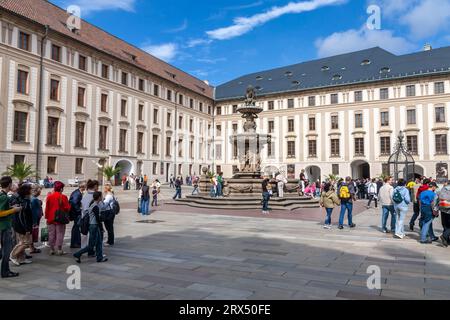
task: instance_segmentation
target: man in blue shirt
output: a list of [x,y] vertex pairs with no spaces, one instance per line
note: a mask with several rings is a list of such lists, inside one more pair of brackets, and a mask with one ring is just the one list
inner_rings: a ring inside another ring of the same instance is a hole
[[423,244],[429,244],[439,240],[435,235],[433,229],[433,221],[435,217],[433,214],[433,209],[435,205],[437,184],[433,182],[429,184],[428,190],[424,191],[420,194],[419,200],[423,222],[421,233],[421,238],[420,242]]

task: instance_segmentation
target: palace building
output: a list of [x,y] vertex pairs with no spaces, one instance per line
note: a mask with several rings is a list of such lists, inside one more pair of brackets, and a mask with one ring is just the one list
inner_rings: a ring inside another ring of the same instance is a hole
[[106,165],[123,168],[121,174],[145,174],[166,181],[171,174],[200,174],[203,165],[230,178],[238,169],[237,148],[229,138],[233,134],[242,132],[243,120],[236,111],[242,103],[249,84],[257,90],[257,102],[264,110],[257,122],[259,132],[272,134],[272,142],[262,151],[262,167],[267,174],[282,171],[297,178],[302,168],[314,180],[332,173],[340,176],[373,177],[387,171],[386,163],[394,148],[399,131],[404,131],[408,148],[416,160],[416,175],[436,175],[436,163],[449,162],[448,137],[450,126],[450,47],[434,49],[428,46],[421,52],[398,56],[379,48],[369,49],[243,76],[215,88],[84,21],[78,29],[69,28],[67,24],[68,14],[62,9],[44,0],[0,0],[0,173],[13,163],[24,162],[34,165],[41,177],[49,176],[64,181],[77,177],[81,180],[100,176],[99,167]]

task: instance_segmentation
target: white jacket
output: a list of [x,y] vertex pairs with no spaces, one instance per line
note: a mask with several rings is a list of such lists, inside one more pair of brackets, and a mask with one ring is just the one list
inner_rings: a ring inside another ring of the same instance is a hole
[[384,184],[380,189],[379,197],[379,201],[381,206],[389,206],[394,205],[392,198],[393,197],[394,189],[392,185],[388,184]]

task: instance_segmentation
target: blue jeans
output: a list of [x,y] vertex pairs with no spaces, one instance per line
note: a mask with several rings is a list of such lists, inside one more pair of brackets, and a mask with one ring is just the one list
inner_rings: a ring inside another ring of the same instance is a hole
[[396,215],[397,221],[396,223],[395,234],[398,235],[404,236],[405,235],[404,228],[404,223],[406,216],[408,212],[408,207],[398,207],[394,210],[396,211]]
[[173,200],[178,199],[176,198],[180,199],[182,198],[181,187],[177,187],[176,190],[176,192],[173,198]]
[[194,191],[193,189],[192,195],[197,194],[199,194],[199,187],[198,186],[194,186]]
[[345,212],[348,211],[348,222],[350,227],[353,223],[352,219],[353,203],[351,202],[343,202],[341,205],[341,209],[339,221],[339,225],[342,226],[344,225]]
[[422,219],[421,240],[423,242],[427,241],[428,237],[432,239],[436,238],[433,228],[433,221],[434,219],[431,206],[427,205],[429,206],[423,206],[421,207]]
[[263,206],[262,210],[264,211],[268,211],[269,208],[268,208],[270,196],[269,192],[265,192],[263,193],[263,197],[262,206]]
[[326,208],[325,207],[327,216],[325,221],[325,225],[331,225],[332,220],[331,219],[332,214],[333,212],[333,208]]
[[74,257],[79,258],[84,254],[93,252],[95,247],[95,250],[97,261],[102,261],[103,259],[103,237],[100,229],[98,225],[93,225],[92,223],[89,227],[89,241],[88,245],[84,248],[83,248],[74,254]]
[[382,209],[382,230],[387,230],[387,226],[386,228],[388,217],[389,219],[389,213],[391,216],[391,231],[394,231],[396,227],[396,217],[394,207],[393,205],[389,206],[383,206]]
[[149,199],[141,199],[141,214],[144,215],[148,215],[149,213]]
[[221,183],[218,183],[217,188],[217,192],[216,196],[219,197],[223,196],[222,195],[222,187]]
[[158,202],[157,197],[153,197],[153,199],[151,205],[154,206],[158,206]]

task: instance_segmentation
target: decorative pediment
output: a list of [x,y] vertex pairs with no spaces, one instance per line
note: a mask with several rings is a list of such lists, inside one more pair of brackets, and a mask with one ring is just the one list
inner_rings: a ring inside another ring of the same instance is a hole
[[119,125],[122,127],[128,127],[130,126],[130,122],[126,121],[119,121]]
[[159,134],[161,133],[161,129],[159,128],[154,127],[153,129],[152,127],[152,132],[158,134]]
[[29,101],[21,99],[14,99],[12,102],[16,109],[29,110],[29,109],[34,107],[33,103],[32,103]]
[[108,124],[112,122],[112,118],[111,120],[109,117],[101,116],[103,117],[99,117],[98,120],[100,123],[104,124]]
[[378,131],[377,134],[389,134],[389,135],[393,133],[394,132],[390,129],[382,129]]
[[140,124],[136,126],[138,130],[146,131],[147,130],[147,126]]
[[52,106],[47,106],[47,108],[46,108],[49,115],[54,116],[60,116],[64,113],[64,109],[60,108],[62,107]]
[[83,120],[87,120],[91,117],[90,116],[88,113],[84,112],[75,112],[74,114],[77,119]]

